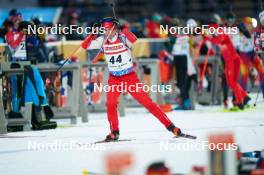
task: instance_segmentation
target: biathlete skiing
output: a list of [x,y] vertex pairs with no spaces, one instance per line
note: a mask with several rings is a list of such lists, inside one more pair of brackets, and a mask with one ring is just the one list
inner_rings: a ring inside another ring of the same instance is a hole
[[[86,39],[82,42],[81,47],[84,49],[100,49],[101,54],[103,54],[108,65],[109,72],[108,87],[117,87],[118,85],[125,84],[128,86],[127,91],[129,93],[142,105],[160,121],[169,131],[173,133],[175,137],[179,137],[196,138],[193,136],[187,135],[182,133],[180,128],[176,127],[163,111],[162,111],[158,105],[154,103],[145,91],[141,88],[136,88],[140,84],[142,87],[142,84],[138,78],[134,70],[134,65],[132,59],[131,50],[131,46],[137,41],[137,37],[131,32],[127,29],[123,29],[121,30],[119,22],[114,18],[108,17],[101,20],[99,24],[105,29],[105,34],[100,36],[93,34],[89,34]],[[119,95],[123,92],[118,91],[117,88],[111,88],[111,91],[107,92],[107,100],[106,104],[107,108],[107,116],[110,127],[111,132],[106,137],[104,141],[108,142],[113,141],[117,141],[119,138],[119,123],[117,109]]]
[[[235,96],[236,101],[234,102],[240,109],[244,109],[244,106],[247,105],[251,98],[249,97],[247,92],[242,88],[238,82],[240,69],[240,57],[236,51],[231,39],[229,35],[225,34],[224,34],[222,30],[219,34],[215,34],[215,35],[211,37],[207,35],[204,36],[204,40],[210,41],[212,44],[217,45],[219,46],[224,59],[225,65],[225,75],[228,86],[231,88]],[[214,24],[210,27],[218,28],[219,26],[215,24]]]

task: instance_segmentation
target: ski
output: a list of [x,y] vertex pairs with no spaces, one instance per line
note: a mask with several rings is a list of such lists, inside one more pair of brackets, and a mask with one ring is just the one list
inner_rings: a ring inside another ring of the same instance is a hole
[[5,139],[10,138],[34,138],[37,137],[35,138],[42,137],[47,137],[45,135],[37,136],[30,136],[28,135],[22,136],[8,135],[0,134],[0,139],[2,139],[7,138]]
[[173,137],[176,138],[182,138],[193,139],[197,139],[197,137],[195,136],[183,133],[179,134],[181,135],[175,136]]
[[242,112],[246,110],[254,109],[254,106],[249,105],[245,105],[244,108],[245,109],[240,109],[237,107],[233,107],[228,109],[224,109],[224,112]]
[[102,140],[94,142],[93,144],[107,143],[123,142],[133,141],[135,139],[120,139],[118,140],[111,140],[113,141]]
[[80,146],[91,145],[97,144],[110,143],[114,143],[123,142],[127,142],[135,140],[136,139],[121,139],[117,140],[110,141],[102,140],[88,143],[78,143],[76,144]]

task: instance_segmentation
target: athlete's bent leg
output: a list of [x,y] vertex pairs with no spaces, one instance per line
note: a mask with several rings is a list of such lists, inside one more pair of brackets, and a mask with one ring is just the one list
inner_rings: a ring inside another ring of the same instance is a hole
[[239,65],[240,64],[236,64],[235,61],[231,60],[226,63],[225,69],[225,73],[228,86],[231,88],[236,98],[237,103],[239,104],[243,104],[243,101],[247,94],[238,83]]
[[[145,91],[144,92],[143,88],[135,88],[137,87],[128,89],[128,92],[141,104],[161,122],[168,130],[168,128],[171,124],[172,126],[172,123],[170,119],[167,116],[160,108],[157,104],[155,104]],[[142,87],[142,85],[134,72],[133,74],[129,75],[131,76],[127,79],[127,83],[130,87],[135,86]]]

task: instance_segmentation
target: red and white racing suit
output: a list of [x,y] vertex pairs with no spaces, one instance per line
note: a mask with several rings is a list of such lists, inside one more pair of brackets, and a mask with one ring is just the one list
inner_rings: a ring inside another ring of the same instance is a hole
[[12,61],[23,61],[27,59],[26,46],[26,38],[23,32],[19,31],[11,30],[13,31],[9,31],[6,35],[6,40],[11,51],[12,57]]
[[247,96],[247,92],[245,92],[238,82],[240,70],[240,58],[236,51],[231,39],[229,35],[224,34],[220,34],[215,37],[211,38],[212,37],[205,36],[204,39],[210,41],[211,43],[219,46],[224,59],[225,65],[225,72],[226,80],[228,85],[232,90],[236,98],[236,100],[237,104],[241,104],[244,102],[244,98]]
[[119,129],[118,113],[117,112],[118,98],[122,92],[115,87],[122,84],[126,84],[126,91],[132,95],[136,100],[150,111],[167,129],[172,123],[163,111],[159,107],[158,105],[153,102],[145,91],[141,88],[136,87],[142,87],[142,83],[141,83],[133,69],[133,65],[131,52],[131,48],[132,44],[136,42],[137,39],[135,35],[126,29],[122,30],[124,31],[117,33],[112,39],[108,39],[105,43],[104,41],[104,37],[102,36],[96,38],[95,36],[89,35],[82,44],[83,49],[102,49],[103,53],[108,64],[108,68],[110,73],[108,81],[108,86],[113,88],[107,92],[107,115],[110,126],[111,131],[118,131]]

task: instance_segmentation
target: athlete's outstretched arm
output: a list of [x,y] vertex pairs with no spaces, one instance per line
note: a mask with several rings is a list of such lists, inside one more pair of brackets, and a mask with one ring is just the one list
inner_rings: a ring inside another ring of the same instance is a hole
[[91,34],[90,33],[82,43],[81,46],[84,49],[90,50],[97,49],[101,49],[103,41],[103,37],[98,37],[95,35]]
[[76,50],[74,50],[74,51],[71,55],[71,57],[70,55],[71,60],[75,60],[77,58],[75,58],[76,56],[81,50],[86,49],[92,50],[93,49],[100,49],[102,45],[102,37],[98,37],[95,35],[91,34],[90,33]]

